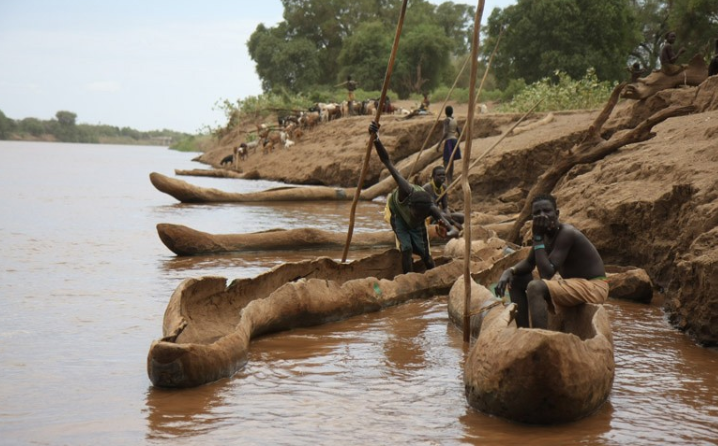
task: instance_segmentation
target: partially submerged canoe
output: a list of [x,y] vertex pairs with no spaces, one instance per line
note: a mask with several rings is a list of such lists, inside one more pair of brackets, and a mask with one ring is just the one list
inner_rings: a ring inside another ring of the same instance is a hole
[[[561,316],[552,318],[549,323],[552,330],[517,328],[514,318],[515,304],[505,305],[479,284],[472,282],[471,303],[471,331],[479,334],[465,363],[464,378],[467,402],[480,411],[514,421],[535,424],[549,424],[569,422],[585,417],[596,411],[608,399],[615,373],[612,336],[607,313],[602,305],[585,304],[567,309]],[[464,285],[462,276],[450,292],[450,312],[454,321],[463,313]]]
[[381,254],[344,264],[325,258],[282,265],[253,279],[237,279],[228,286],[224,277],[206,277],[184,280],[173,293],[164,316],[162,338],[153,342],[149,350],[147,361],[148,375],[153,385],[161,387],[192,387],[234,375],[246,362],[250,341],[260,335],[335,321],[374,311],[412,299],[432,297],[441,294],[446,294],[463,269],[461,262],[444,263],[425,273],[401,274],[400,252],[394,249]]
[[[244,234],[212,234],[195,230],[186,226],[165,223],[161,223],[156,226],[158,234],[162,242],[173,252],[178,255],[192,255],[257,251],[343,248],[346,244],[346,233],[328,231],[312,228],[303,228],[286,230],[280,229]],[[395,246],[395,237],[392,230],[378,232],[366,233],[354,233],[350,247],[356,249],[379,248],[389,248]]]

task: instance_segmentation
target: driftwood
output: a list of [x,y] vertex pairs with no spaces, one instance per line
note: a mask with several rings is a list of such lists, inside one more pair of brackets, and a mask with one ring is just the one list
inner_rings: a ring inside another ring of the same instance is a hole
[[554,119],[554,114],[549,112],[546,116],[539,120],[525,125],[514,128],[510,134],[517,135],[524,132],[529,131],[552,122]]
[[192,170],[175,169],[175,174],[181,176],[198,176],[207,177],[230,178],[235,178],[240,179],[245,178],[245,174],[238,172],[230,170],[222,169],[190,169]]
[[542,193],[550,193],[562,177],[576,165],[593,163],[602,159],[626,145],[648,140],[655,136],[651,129],[656,125],[671,117],[687,115],[695,111],[696,106],[679,106],[666,108],[654,114],[631,130],[613,135],[609,140],[604,140],[600,134],[602,127],[608,119],[619,98],[620,94],[626,83],[616,86],[608,102],[600,114],[586,132],[583,140],[576,145],[565,154],[560,154],[551,167],[539,177],[536,183],[529,192],[524,205],[506,239],[515,243],[520,243],[519,238],[520,231],[524,223],[530,217],[533,198]]
[[654,71],[644,78],[639,78],[638,80],[627,85],[622,94],[623,98],[640,100],[649,97],[662,90],[684,86],[696,86],[701,84],[708,76],[708,69],[702,56],[697,54],[690,61],[688,65],[683,65],[682,70],[673,75],[669,75],[661,71]]
[[224,277],[207,277],[184,280],[174,292],[167,307],[163,322],[163,338],[152,343],[147,358],[147,373],[153,385],[163,387],[192,387],[234,375],[247,361],[247,353],[251,340],[261,335],[301,327],[317,325],[379,310],[413,299],[428,298],[447,293],[461,272],[461,265],[457,262],[446,263],[424,273],[401,274],[400,254],[395,249],[381,255],[342,264],[327,258],[282,265],[253,279],[238,279],[228,286]]
[[[212,234],[195,230],[186,226],[165,223],[161,223],[156,226],[158,234],[162,242],[173,252],[178,255],[191,255],[256,251],[343,248],[346,234],[311,228],[305,228],[286,230],[280,229],[244,234]],[[352,248],[395,247],[395,237],[392,230],[378,232],[366,233],[357,233],[353,239]]]

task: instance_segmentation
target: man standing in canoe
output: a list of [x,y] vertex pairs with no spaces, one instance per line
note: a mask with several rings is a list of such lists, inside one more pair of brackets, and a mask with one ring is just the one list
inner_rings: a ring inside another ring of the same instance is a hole
[[409,183],[399,172],[392,163],[386,150],[378,135],[379,125],[373,121],[369,128],[369,132],[375,134],[374,146],[379,158],[391,174],[398,186],[387,198],[387,205],[390,211],[390,223],[398,241],[402,257],[402,269],[405,274],[413,271],[413,262],[412,253],[420,256],[427,270],[435,266],[430,250],[426,219],[431,216],[447,229],[446,237],[457,237],[459,231],[445,218],[430,196],[421,186]]
[[[502,297],[508,284],[511,302],[518,304],[516,320],[518,327],[548,328],[548,312],[554,314],[563,308],[588,303],[602,304],[606,301],[609,289],[601,256],[593,245],[583,233],[571,225],[559,222],[559,213],[554,196],[542,194],[535,197],[532,203],[533,227],[533,248],[528,257],[503,272],[496,286],[496,294]],[[533,268],[537,268],[540,279],[534,279],[532,275]],[[560,278],[554,279],[555,274],[560,273]]]

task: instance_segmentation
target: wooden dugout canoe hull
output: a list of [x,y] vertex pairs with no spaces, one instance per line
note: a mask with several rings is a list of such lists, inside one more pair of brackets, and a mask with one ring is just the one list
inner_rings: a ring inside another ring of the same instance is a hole
[[150,175],[150,180],[156,189],[173,197],[183,203],[230,203],[253,202],[286,201],[352,201],[354,189],[323,187],[285,187],[250,193],[241,193],[227,192],[212,188],[205,188],[192,185],[184,181],[168,177],[153,171]]
[[[165,223],[161,223],[156,226],[158,234],[162,242],[174,253],[181,256],[235,252],[313,249],[343,248],[346,242],[346,234],[311,228],[305,228],[286,230],[280,229],[244,234],[212,234],[195,230],[186,226]],[[350,248],[361,249],[380,247],[390,248],[395,246],[395,238],[392,230],[379,232],[365,233],[354,233]]]
[[[602,305],[587,304],[570,308],[560,316],[549,321],[554,330],[517,328],[513,316],[515,305],[497,305],[482,313],[476,309],[491,305],[491,292],[477,284],[472,284],[472,312],[478,312],[477,316],[472,316],[472,333],[477,326],[479,333],[465,364],[464,379],[467,400],[471,406],[483,412],[518,422],[536,424],[553,424],[574,421],[592,414],[604,403],[610,394],[615,373],[612,335],[607,314]],[[450,292],[450,302],[463,298],[463,277]],[[473,318],[483,318],[480,323]],[[479,296],[476,303],[473,296]],[[460,305],[463,314],[463,301]]]
[[432,297],[447,292],[464,267],[458,262],[445,263],[425,273],[400,274],[401,264],[399,251],[391,250],[384,253],[346,264],[337,263],[327,258],[282,265],[253,279],[239,279],[226,286],[226,279],[221,277],[208,277],[184,280],[174,292],[167,307],[163,322],[163,338],[152,343],[147,356],[147,371],[152,384],[159,387],[193,387],[234,375],[246,362],[249,345],[252,339],[263,334],[320,324],[374,311],[412,299]]

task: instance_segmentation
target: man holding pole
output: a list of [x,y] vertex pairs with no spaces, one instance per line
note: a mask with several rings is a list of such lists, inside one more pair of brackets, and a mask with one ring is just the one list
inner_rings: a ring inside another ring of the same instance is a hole
[[444,216],[431,197],[421,186],[409,183],[399,172],[392,163],[386,150],[378,135],[379,125],[373,121],[368,129],[370,133],[375,134],[374,145],[377,155],[397,183],[397,188],[387,197],[387,205],[390,211],[390,223],[398,241],[402,257],[402,268],[404,273],[413,272],[413,253],[420,256],[427,270],[435,266],[430,250],[428,232],[426,226],[427,217],[432,216],[437,222],[448,230],[446,237],[457,237],[459,232]]

